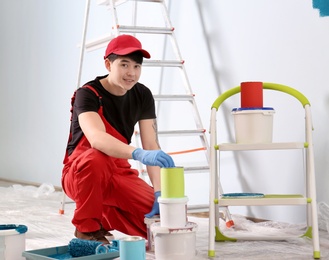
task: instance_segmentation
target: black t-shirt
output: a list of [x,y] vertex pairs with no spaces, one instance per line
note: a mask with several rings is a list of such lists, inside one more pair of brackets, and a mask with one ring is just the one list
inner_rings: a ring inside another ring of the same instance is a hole
[[[134,132],[135,125],[139,120],[156,118],[154,99],[152,93],[147,87],[140,83],[138,83],[123,96],[115,96],[110,93],[101,85],[100,80],[106,76],[98,77],[94,80],[87,83],[86,85],[92,86],[98,93],[102,97],[101,101],[103,106],[103,111],[105,119],[122,135],[126,138],[127,142],[130,143],[132,135]],[[71,129],[72,138],[67,147],[68,151],[68,154],[71,154],[81,138],[83,134],[78,121],[78,115],[84,112],[91,111],[98,112],[100,105],[99,99],[93,91],[84,87],[82,87],[77,90],[73,107]]]

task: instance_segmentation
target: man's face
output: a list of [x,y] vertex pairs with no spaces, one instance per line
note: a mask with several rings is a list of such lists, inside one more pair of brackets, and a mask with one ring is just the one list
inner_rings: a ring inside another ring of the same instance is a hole
[[140,77],[141,73],[141,69],[142,65],[137,63],[131,59],[126,57],[120,57],[113,61],[110,65],[110,75],[109,73],[111,83],[115,85],[117,90],[123,94],[124,94],[134,86],[138,81]]

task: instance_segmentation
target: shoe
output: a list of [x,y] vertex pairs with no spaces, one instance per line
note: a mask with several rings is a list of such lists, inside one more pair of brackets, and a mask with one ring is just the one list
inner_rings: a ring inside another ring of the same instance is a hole
[[74,233],[75,237],[79,238],[80,239],[96,241],[101,242],[104,244],[109,244],[109,242],[106,238],[105,235],[104,230],[100,230],[93,232],[81,232],[76,229]]
[[106,230],[102,227],[101,226],[100,232],[104,233],[103,234],[103,236],[105,236],[107,240],[112,241],[110,240],[114,240],[114,235],[108,231]]

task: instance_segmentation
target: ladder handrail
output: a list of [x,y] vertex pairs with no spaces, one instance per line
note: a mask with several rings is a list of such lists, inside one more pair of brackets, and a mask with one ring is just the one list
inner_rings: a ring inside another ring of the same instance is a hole
[[[300,101],[303,107],[305,107],[305,105],[310,105],[309,101],[302,93],[295,89],[291,87],[285,85],[273,83],[264,82],[263,85],[263,89],[266,89],[280,91],[288,94],[292,96],[293,96]],[[241,92],[241,88],[242,87],[238,86],[228,90],[219,96],[213,103],[211,108],[215,108],[217,111],[219,107],[225,100],[234,95]]]

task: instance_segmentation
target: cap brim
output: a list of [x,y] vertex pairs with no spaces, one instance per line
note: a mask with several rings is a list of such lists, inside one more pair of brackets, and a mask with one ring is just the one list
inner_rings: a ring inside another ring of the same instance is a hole
[[148,58],[148,60],[151,56],[146,50],[138,48],[125,48],[127,49],[123,49],[119,51],[114,52],[115,54],[120,55],[127,55],[134,52],[139,51],[142,53],[144,58]]

